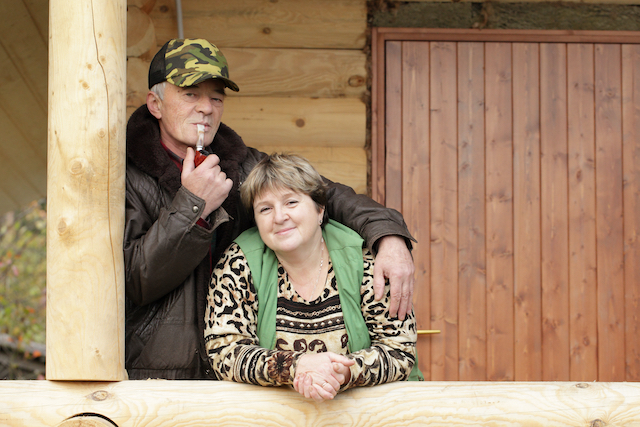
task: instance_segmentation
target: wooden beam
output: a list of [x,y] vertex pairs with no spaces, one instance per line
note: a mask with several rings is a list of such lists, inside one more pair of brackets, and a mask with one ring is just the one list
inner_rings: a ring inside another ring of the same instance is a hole
[[368,425],[391,426],[426,425],[438,427],[490,425],[496,427],[517,425],[572,426],[635,426],[640,418],[640,383],[502,382],[454,382],[394,383],[374,387],[358,388],[341,393],[333,400],[319,403],[306,399],[291,389],[263,387],[228,382],[147,380],[109,383],[78,383],[43,381],[0,381],[0,424],[15,427],[36,427],[57,425],[70,417],[83,413],[106,417],[119,427],[229,425],[334,426],[361,426]]
[[289,49],[221,48],[230,65],[230,78],[240,86],[239,96],[291,96],[329,98],[336,97],[348,97],[361,98],[366,91],[366,53],[356,50],[302,49]]
[[361,100],[353,98],[289,98],[267,97],[243,97],[232,94],[226,98],[224,112],[222,121],[240,134],[247,145],[255,147],[262,145],[302,146],[351,147],[364,148],[366,136],[366,106]]
[[122,248],[124,221],[126,33],[126,0],[97,0],[70,4],[67,0],[50,0],[49,53],[48,203],[47,212],[47,354],[46,375],[48,379],[81,380],[123,380],[126,376],[124,365],[124,274]]
[[[182,0],[185,37],[205,38],[223,49],[227,47],[281,47],[345,49],[364,49],[366,42],[366,23],[367,15],[366,2],[362,0],[315,0],[311,1],[289,0],[265,1],[261,0],[226,1],[214,0]],[[158,0],[151,13],[161,45],[177,35],[175,0]]]
[[275,152],[286,152],[299,154],[309,160],[319,173],[328,179],[350,186],[358,194],[367,194],[366,179],[366,172],[367,162],[366,153],[363,148],[349,147],[337,147],[315,146],[301,145],[303,146],[282,146],[258,145],[254,147],[268,154]]

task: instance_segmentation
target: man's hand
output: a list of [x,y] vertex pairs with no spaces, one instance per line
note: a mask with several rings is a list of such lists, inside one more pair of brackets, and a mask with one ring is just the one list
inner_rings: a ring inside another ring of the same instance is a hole
[[194,163],[195,151],[189,146],[183,164],[181,179],[182,185],[193,194],[203,199],[206,204],[205,208],[202,213],[201,218],[206,219],[210,213],[219,208],[226,199],[231,189],[233,184],[232,180],[227,178],[225,173],[221,171],[219,164],[219,158],[215,154],[211,154],[196,168]]
[[398,236],[390,235],[380,239],[374,267],[374,287],[376,300],[380,300],[384,297],[385,283],[385,279],[389,279],[390,287],[391,300],[389,313],[391,317],[397,315],[400,320],[404,320],[406,314],[410,312],[412,305],[412,297],[414,285],[414,275],[415,269],[413,259],[404,239]]

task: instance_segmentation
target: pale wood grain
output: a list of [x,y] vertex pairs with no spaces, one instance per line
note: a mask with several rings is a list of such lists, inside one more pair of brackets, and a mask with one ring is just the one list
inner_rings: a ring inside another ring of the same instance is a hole
[[351,97],[360,98],[366,91],[366,72],[365,67],[366,57],[365,52],[350,50],[308,49],[286,49],[226,48],[222,50],[228,61],[231,79],[239,85],[240,89],[238,96],[273,96],[330,97]]
[[15,427],[36,427],[56,425],[68,417],[82,413],[99,414],[108,418],[120,427],[209,426],[239,426],[252,425],[275,426],[476,426],[480,425],[503,426],[536,426],[555,427],[601,425],[620,427],[638,425],[640,418],[640,385],[634,383],[496,382],[456,382],[394,383],[368,388],[359,388],[340,393],[334,400],[319,403],[306,399],[291,389],[262,387],[225,382],[148,380],[107,383],[78,383],[39,381],[0,381],[0,425]]
[[256,148],[266,153],[281,152],[295,153],[307,158],[318,171],[322,175],[328,179],[347,185],[353,188],[356,193],[361,194],[366,194],[367,189],[366,184],[366,170],[367,164],[366,153],[363,148],[351,147],[333,147],[305,145],[296,146],[292,145],[281,146],[273,145],[257,145]]
[[152,58],[157,51],[156,47],[157,43],[154,24],[150,16],[144,11],[138,7],[130,5],[127,8],[127,56],[133,57],[137,57],[149,52]]
[[269,97],[240,97],[232,94],[225,99],[225,107],[222,121],[234,129],[248,146],[267,145],[294,146],[312,146],[364,148],[366,135],[366,106],[361,100],[353,98],[305,98],[293,97],[289,98]]
[[[350,49],[361,49],[365,46],[366,36],[366,2],[362,0],[317,0],[311,1],[289,0],[268,1],[262,0],[226,1],[214,0],[182,0],[183,18],[185,37],[195,37],[208,39],[219,47],[280,47]],[[175,4],[175,0],[158,0],[152,14],[159,40],[161,44],[176,36],[177,30]]]
[[[124,222],[125,131],[125,60],[126,30],[123,18],[126,12],[125,0],[101,0],[75,5],[72,10],[66,0],[50,0],[51,34],[49,52],[49,98],[47,244],[47,352],[46,376],[51,379],[118,380],[124,379],[124,275],[122,249]],[[86,40],[92,43],[77,43],[76,40]]]

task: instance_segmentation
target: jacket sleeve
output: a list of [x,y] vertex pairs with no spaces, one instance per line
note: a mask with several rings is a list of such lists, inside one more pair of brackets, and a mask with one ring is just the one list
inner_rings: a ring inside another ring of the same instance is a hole
[[328,187],[327,194],[327,212],[330,218],[336,220],[354,230],[364,239],[370,251],[376,255],[376,243],[380,238],[390,235],[397,235],[404,238],[408,248],[412,249],[412,242],[416,241],[409,232],[402,216],[398,211],[381,205],[365,195],[356,194],[353,189],[342,184],[336,183],[324,178]]
[[[216,226],[228,217],[222,208],[214,215],[216,223],[210,230],[197,224],[204,201],[181,187],[170,205],[166,207],[161,206],[159,188],[153,185],[132,185],[131,179],[136,174],[132,171],[127,171],[124,251],[126,278],[126,296],[138,305],[148,304],[162,297],[180,286],[208,254]],[[136,182],[147,177],[141,177],[138,173]]]

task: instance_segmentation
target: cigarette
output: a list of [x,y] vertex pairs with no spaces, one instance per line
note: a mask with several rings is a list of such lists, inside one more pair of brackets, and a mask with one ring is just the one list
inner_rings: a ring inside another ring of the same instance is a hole
[[197,124],[198,141],[197,143],[196,150],[200,152],[203,148],[204,134],[205,126],[201,124]]

